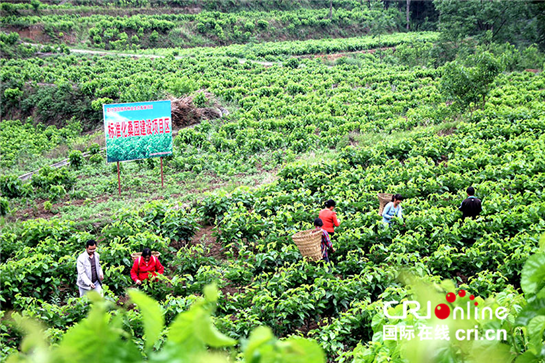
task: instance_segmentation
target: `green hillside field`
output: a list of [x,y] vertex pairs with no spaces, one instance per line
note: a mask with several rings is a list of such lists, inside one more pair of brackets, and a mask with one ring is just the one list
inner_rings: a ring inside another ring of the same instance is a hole
[[[2,34],[0,153],[0,362],[378,362],[545,362],[545,202],[542,194],[545,183],[545,57],[539,42],[538,5],[522,2],[527,44],[518,41],[521,32],[506,41],[487,30],[455,36],[446,16],[454,11],[446,1],[433,1],[434,9],[443,13],[443,25],[432,31],[394,32],[404,28],[404,8],[379,2],[334,1],[334,19],[362,19],[372,13],[376,28],[346,37],[324,38],[319,22],[304,24],[314,36],[295,36],[268,42],[266,35],[253,41],[197,44],[169,42],[170,33],[159,34],[161,46],[111,48],[104,40],[78,48],[75,43],[47,40],[29,47],[19,35]],[[146,159],[120,163],[121,194],[116,163],[106,163],[102,104],[182,99],[190,105],[185,117],[199,120],[175,128],[172,157]],[[90,32],[102,21],[106,32],[111,29],[109,10],[146,9],[162,13],[121,17],[125,25],[153,19],[160,24],[204,23],[205,10],[196,15],[187,12],[188,3],[103,2],[92,6],[83,2],[2,5],[2,11],[12,13],[2,25],[70,23],[71,11],[87,11],[87,18],[66,31]],[[296,232],[315,228],[312,223],[328,199],[334,199],[340,226],[334,230],[332,264],[304,259],[291,237]],[[330,4],[304,3],[283,10],[281,2],[257,2],[253,10],[234,0],[231,10],[224,3],[210,2],[216,21],[241,21],[267,19],[283,19],[296,13],[327,20]],[[103,294],[80,298],[76,284],[76,260],[88,239],[96,239],[104,273]],[[130,276],[133,254],[147,247],[158,252],[166,273],[137,289]],[[386,227],[379,213],[378,193],[402,194],[403,218]],[[476,219],[463,219],[459,207],[469,185],[474,187],[484,209]],[[450,312],[480,308],[475,317],[465,319],[443,318],[434,308],[440,304]],[[417,302],[422,306],[403,318],[403,301]],[[381,23],[391,14],[399,22],[392,28]],[[43,47],[54,45],[60,52],[43,52]],[[430,318],[420,320],[430,301]],[[343,22],[334,25],[343,30],[351,27]],[[218,109],[220,117],[205,116]],[[506,19],[508,30],[517,26]]]

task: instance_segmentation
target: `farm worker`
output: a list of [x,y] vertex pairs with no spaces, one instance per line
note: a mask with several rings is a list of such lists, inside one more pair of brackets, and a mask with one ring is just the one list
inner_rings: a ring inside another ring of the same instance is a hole
[[164,274],[164,268],[157,257],[153,256],[150,248],[144,248],[141,256],[135,261],[131,270],[131,277],[134,282],[139,285],[146,279],[150,278],[150,272],[152,276],[157,276],[157,274]]
[[331,240],[330,240],[328,232],[326,230],[322,229],[323,225],[323,221],[319,218],[316,218],[314,222],[315,229],[318,230],[322,230],[321,249],[324,261],[328,263],[330,262],[328,253],[328,249],[330,249],[333,254],[336,250],[333,248]]
[[77,269],[78,275],[77,280],[77,284],[79,288],[80,297],[82,297],[89,291],[93,290],[102,295],[102,291],[101,282],[104,278],[103,272],[100,264],[98,252],[96,252],[97,244],[96,240],[89,240],[86,244],[86,250],[77,257]]
[[402,219],[402,208],[400,204],[402,202],[403,198],[400,194],[396,194],[392,196],[392,201],[390,202],[386,205],[382,214],[383,218],[383,222],[388,224],[390,225],[393,217],[396,217]]
[[323,230],[327,231],[330,236],[334,236],[334,228],[339,226],[340,224],[336,216],[336,212],[333,211],[336,205],[336,201],[329,199],[325,204],[325,209],[321,210],[319,214],[318,218],[322,220],[323,224]]
[[474,196],[475,192],[474,188],[470,186],[467,188],[466,192],[468,196],[462,203],[459,208],[460,211],[462,211],[464,220],[466,217],[474,218],[481,213],[482,209],[481,204],[481,200]]

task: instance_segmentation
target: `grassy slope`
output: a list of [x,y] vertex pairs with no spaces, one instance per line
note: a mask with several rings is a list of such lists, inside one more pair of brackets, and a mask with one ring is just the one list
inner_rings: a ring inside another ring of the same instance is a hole
[[[127,187],[122,198],[116,197],[115,175],[112,171],[110,166],[103,165],[97,166],[86,166],[76,173],[80,178],[76,189],[89,193],[88,200],[72,201],[66,200],[53,208],[58,211],[60,219],[75,220],[79,222],[78,227],[88,229],[98,234],[101,227],[110,220],[112,215],[116,215],[119,209],[129,206],[133,208],[148,200],[161,197],[167,197],[177,201],[191,202],[202,197],[202,192],[218,186],[225,191],[230,191],[237,186],[253,186],[260,183],[268,183],[270,178],[274,178],[275,170],[264,171],[256,168],[251,170],[244,175],[234,175],[227,177],[218,177],[212,174],[202,173],[200,177],[196,178],[194,173],[177,173],[171,170],[167,170],[167,188],[163,191],[158,184],[157,164],[153,170],[146,170],[146,165],[139,165],[135,163],[127,163],[124,172],[124,180],[127,180]],[[426,137],[438,135],[445,136],[444,140],[456,140],[456,146],[449,164],[453,167],[465,159],[463,149],[469,146],[465,141],[456,139],[456,135],[450,136],[458,123],[452,122],[414,129],[410,128],[402,132],[391,130],[387,132],[348,133],[342,138],[343,143],[339,145],[338,149],[347,144],[358,145],[371,155],[378,154],[380,159],[372,162],[369,168],[369,177],[374,173],[379,173],[384,167],[384,155],[379,153],[386,145],[393,144],[400,149],[400,154],[413,152],[413,148],[403,151],[404,145],[409,145],[416,140],[422,140],[421,147],[414,147],[414,150],[419,150],[426,146],[425,142],[430,140]],[[533,106],[527,103],[525,97],[530,97],[537,102],[542,101],[545,95],[539,85],[539,78],[544,75],[530,76],[516,73],[512,75],[516,80],[512,86],[508,75],[503,76],[498,83],[499,89],[491,98],[489,102],[491,109],[496,105],[504,111],[513,108],[513,114],[517,119],[527,111],[532,111]],[[519,141],[518,135],[510,144],[509,137],[504,137],[502,133],[510,136],[511,129],[515,130],[520,124],[514,119],[511,123],[500,124],[497,128],[498,135],[488,135],[490,145],[482,149],[482,154],[472,156],[479,160],[471,160],[468,162],[480,163],[488,157],[494,157],[495,162],[502,162],[496,169],[506,174],[505,178],[500,175],[496,176],[500,179],[506,179],[513,177],[513,184],[517,184],[511,171],[513,166],[518,166],[511,160],[502,160],[496,155],[502,152],[489,149],[497,145],[506,148],[505,154],[515,149],[517,153],[520,146],[517,142],[529,142],[521,137]],[[339,150],[330,150],[319,153],[304,153],[300,155],[300,161],[293,165],[287,165],[291,169],[312,165],[334,165],[339,158]],[[247,301],[252,295],[252,289],[245,291],[245,285],[232,287],[234,298],[227,297],[222,303],[229,302],[234,304],[230,307],[226,307],[218,314],[222,315],[224,328],[230,316],[226,317],[222,314],[232,313],[241,322],[246,322],[246,311],[233,313],[236,308],[236,301]],[[437,223],[428,213],[426,209],[419,209],[418,204],[425,202],[418,198],[413,198],[407,202],[407,210],[411,212],[408,221],[416,226],[420,226],[423,230],[422,235],[431,238],[432,233],[425,228],[432,228],[416,218],[429,218],[433,223]],[[349,200],[351,193],[361,199],[359,203],[366,198],[374,197],[373,193],[362,189],[362,184],[353,183],[345,185],[340,189],[335,190],[335,185],[328,185],[328,189],[320,192],[316,199],[324,197],[329,193],[341,192],[345,193],[344,197]],[[369,262],[368,258],[375,258],[385,260],[392,264],[391,256],[409,257],[414,259],[417,255],[405,254],[403,250],[406,246],[401,242],[406,237],[415,237],[410,233],[396,235],[397,240],[393,241],[395,248],[399,249],[394,252],[381,255],[380,251],[375,250],[373,255],[361,256],[363,261]],[[219,259],[204,264],[220,275],[238,263],[241,267],[247,267],[238,259],[233,258]],[[509,201],[512,196],[507,192],[499,192],[488,206],[490,211],[488,224],[495,223],[495,216],[502,217],[505,213],[501,211],[494,211],[493,208],[499,208],[491,203],[504,203],[509,206]],[[430,172],[442,167],[441,161],[418,155],[407,163],[407,169],[411,168],[411,163],[421,165],[423,171]],[[352,224],[358,231],[362,232],[372,223],[371,214],[375,217],[373,210],[365,210],[356,216],[360,219],[351,222],[348,218],[344,221]],[[328,323],[332,326],[341,321],[340,314],[336,312],[325,317],[323,326],[313,331],[310,335],[318,337],[328,331],[329,326],[324,325]],[[276,282],[265,274],[260,275],[256,273],[253,290],[264,291],[269,287],[273,288]],[[369,322],[363,322],[354,329],[359,334],[351,334],[345,340],[365,338],[369,338],[370,331]],[[299,281],[295,281],[292,286],[284,288],[281,296],[278,300],[286,299],[290,296],[297,296],[296,292],[303,293],[295,287],[300,285]],[[351,173],[362,173],[362,177],[368,176],[361,172],[361,168],[356,167],[352,169],[348,168],[343,169],[335,182],[342,182],[344,177],[350,177]],[[289,187],[290,178],[285,178],[284,185],[280,191],[291,198],[297,198],[297,190]],[[391,167],[404,171],[399,160],[404,162],[410,158],[394,155],[388,162]],[[437,259],[436,265],[441,265],[441,261],[447,261],[448,256],[441,255],[443,249],[434,251],[433,259],[426,255],[430,264]],[[445,194],[449,201],[440,203],[451,204],[450,200],[460,197],[460,192],[454,190]],[[348,276],[339,277],[347,285],[360,278],[352,273]],[[512,92],[516,95],[525,93],[524,100],[512,97],[505,102],[504,93]],[[264,192],[266,196],[279,197],[273,186],[268,185]],[[474,126],[473,121],[478,127],[478,122],[486,120],[468,118],[463,120],[469,123],[463,127],[469,128]],[[283,279],[282,266],[273,268],[274,278]],[[414,180],[418,178],[417,170],[414,174],[414,179],[402,180],[414,188]],[[437,198],[434,202],[438,204],[440,193],[431,192],[430,200]],[[360,256],[342,261],[345,265],[351,262],[356,262]],[[532,203],[539,203],[534,201],[537,194],[527,191],[526,195],[532,197]],[[305,335],[309,333],[309,325],[300,330]],[[385,186],[389,188],[395,188],[399,186],[393,182]],[[491,177],[485,183],[493,183],[500,182]],[[460,262],[452,268],[468,267]],[[491,128],[485,128],[484,132],[492,133],[496,130]],[[288,200],[283,207],[289,210],[291,206]],[[514,152],[508,158],[522,157]],[[535,136],[531,133],[523,135],[526,139]],[[483,248],[481,252],[483,256],[490,254]],[[463,250],[455,256],[463,259]],[[436,186],[432,186],[422,191],[429,192]],[[370,296],[375,299],[378,292],[374,291]],[[23,218],[32,217],[31,211],[27,209],[28,216]],[[305,182],[304,178],[295,178],[299,182]],[[414,261],[409,259],[406,265],[412,265]],[[384,173],[384,180],[389,180],[387,173]],[[518,256],[512,259],[516,262],[522,257]],[[350,243],[348,236],[342,242]],[[496,253],[505,253],[501,247]],[[485,170],[489,171],[492,169],[483,167],[481,173]],[[226,280],[222,280],[222,284],[231,284]],[[348,235],[351,231],[347,228],[344,232]],[[484,243],[492,242],[483,237]],[[527,249],[531,249],[534,245],[528,244]],[[419,182],[428,182],[433,178],[428,178],[424,181]],[[434,239],[437,235],[437,231],[433,231]],[[439,267],[451,268],[445,264]],[[224,292],[230,291],[224,285]],[[533,118],[543,117],[543,113]],[[536,89],[528,90],[530,85]],[[440,212],[446,211],[450,204]],[[373,243],[365,240],[366,245]],[[468,276],[464,274],[463,278],[467,280]],[[298,221],[298,223],[309,223],[304,221]],[[478,249],[469,250],[476,253]],[[358,248],[351,252],[357,253]],[[350,203],[346,202],[345,209]],[[536,234],[535,228],[531,233]],[[200,243],[195,239],[194,244]],[[435,150],[428,150],[431,154]],[[453,245],[458,241],[451,241]],[[257,281],[262,278],[264,282]],[[341,339],[342,335],[335,337]],[[392,87],[388,82],[387,87]],[[476,172],[475,177],[480,177]],[[365,189],[369,185],[363,185]],[[409,246],[416,248],[420,246]],[[102,196],[107,195],[107,199]],[[522,232],[523,237],[526,232]],[[405,233],[409,231],[401,231]]]
[[[378,11],[354,2],[353,6],[343,7],[337,6],[330,20],[328,7],[308,8],[302,7],[296,10],[240,11],[225,13],[212,12],[180,13],[169,8],[145,9],[139,12],[134,9],[116,8],[86,7],[49,8],[36,11],[20,10],[15,17],[5,17],[1,30],[19,32],[22,38],[35,42],[55,44],[61,43],[103,49],[136,49],[140,48],[212,46],[234,44],[242,44],[268,41],[318,39],[330,37],[341,38],[367,34],[373,27],[373,22],[384,14]],[[392,8],[388,13],[393,19],[387,30],[402,30],[403,15]],[[133,16],[136,23],[121,25],[125,20]],[[125,42],[119,43],[121,32],[128,36]],[[158,32],[158,38],[154,39],[150,36],[155,28]],[[154,20],[167,21],[162,25],[154,25]],[[79,17],[78,22],[73,22],[74,16]],[[3,11],[4,16],[10,15]]]

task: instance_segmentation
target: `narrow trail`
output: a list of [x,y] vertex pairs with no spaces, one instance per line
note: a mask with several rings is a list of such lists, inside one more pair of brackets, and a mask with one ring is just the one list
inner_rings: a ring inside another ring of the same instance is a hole
[[[131,53],[120,53],[104,51],[92,50],[69,48],[71,53],[83,54],[106,55],[114,55],[126,57],[147,58],[163,58],[166,56],[156,55],[141,54]],[[183,57],[176,57],[177,59]]]
[[195,245],[202,245],[205,249],[205,256],[210,257],[214,257],[216,260],[225,262],[227,260],[227,256],[225,256],[221,242],[219,242],[214,234],[215,225],[207,225],[203,226],[200,226],[200,228],[192,238],[190,244]]
[[[128,53],[124,52],[120,53],[115,52],[111,52],[99,50],[92,50],[73,48],[69,48],[71,53],[80,54],[106,55],[114,55],[123,57],[146,58],[164,58],[167,57],[163,55],[147,54]],[[243,64],[247,62],[255,63],[260,64],[267,67],[273,66],[275,64],[281,64],[281,62],[269,62],[263,61],[249,60],[237,58],[239,63]],[[175,59],[183,59],[188,57],[180,56],[176,56]],[[31,45],[35,45],[37,44],[25,43]]]
[[[54,168],[58,168],[69,165],[70,163],[69,159],[67,158],[56,163],[49,165],[50,167]],[[22,175],[18,178],[22,181],[26,181],[32,178],[33,175],[39,172],[42,168]],[[89,152],[85,152],[84,154],[83,152],[83,157],[87,157],[91,155]],[[102,151],[106,148],[101,148]]]
[[[71,53],[80,54],[109,55],[115,55],[123,57],[146,58],[164,58],[167,56],[154,54],[144,54],[121,52],[113,52],[102,50],[93,50],[74,48],[69,48]],[[339,58],[351,55],[367,53],[374,54],[379,48],[374,48],[372,49],[354,51],[350,51],[327,54],[310,54],[294,55],[295,58],[320,58],[327,59],[331,61],[335,60]],[[253,60],[249,60],[240,58],[235,58],[242,64],[249,62],[262,65],[266,67],[270,67],[276,64],[282,64],[282,62],[274,62]],[[381,47],[380,51],[392,50],[396,51],[396,47]],[[182,59],[187,58],[186,56],[175,56],[174,59]],[[26,44],[35,46],[37,44],[27,43],[23,43]]]

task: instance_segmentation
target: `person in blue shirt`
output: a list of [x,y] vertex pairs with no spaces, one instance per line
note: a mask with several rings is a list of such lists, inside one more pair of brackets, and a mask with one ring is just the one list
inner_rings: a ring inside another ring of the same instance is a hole
[[384,209],[382,215],[384,223],[391,224],[393,216],[398,218],[402,220],[402,210],[401,203],[403,198],[400,194],[396,194],[392,196],[392,201],[387,204]]

